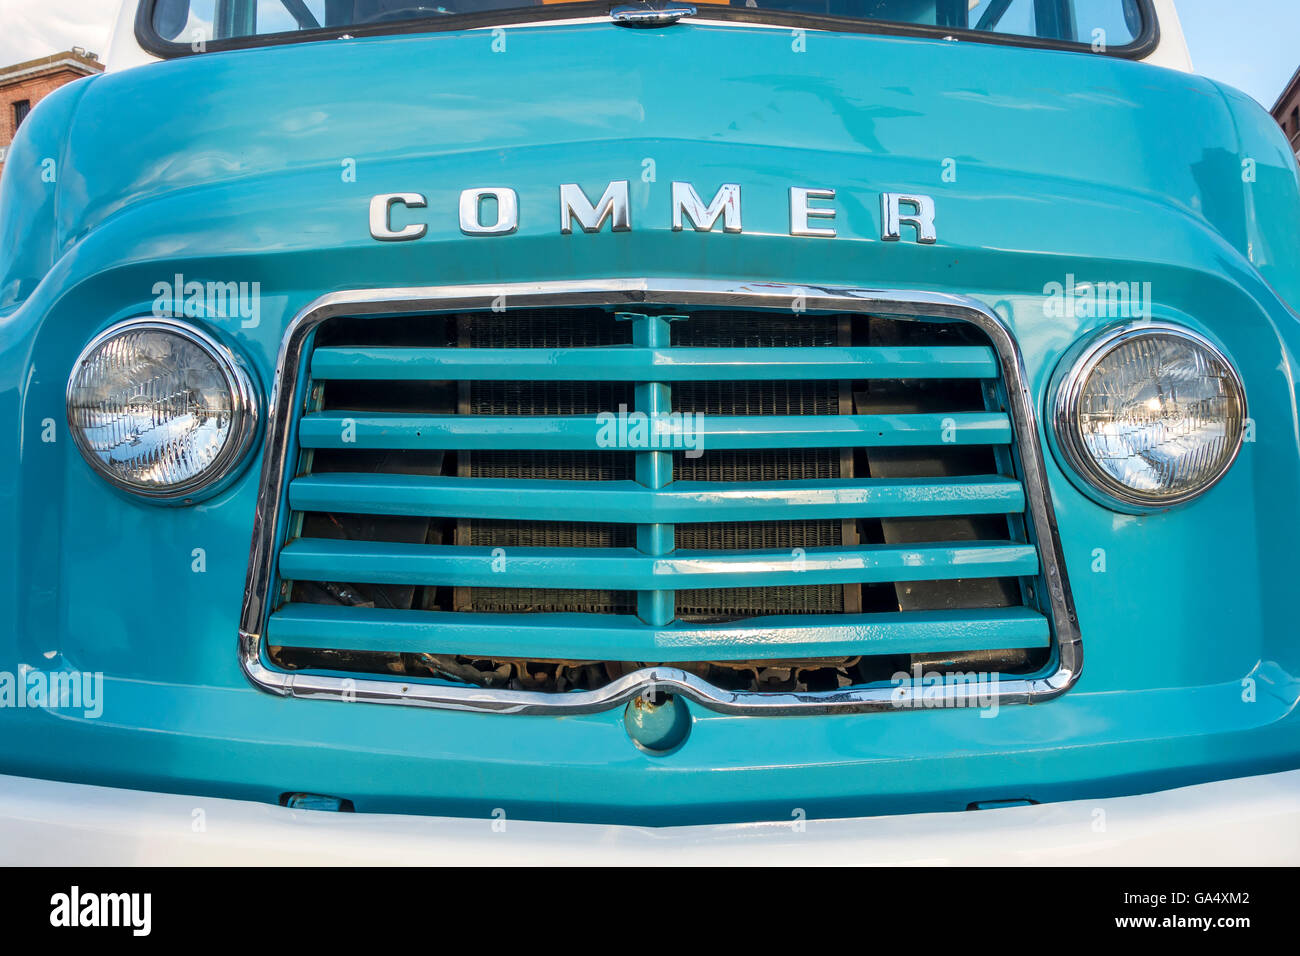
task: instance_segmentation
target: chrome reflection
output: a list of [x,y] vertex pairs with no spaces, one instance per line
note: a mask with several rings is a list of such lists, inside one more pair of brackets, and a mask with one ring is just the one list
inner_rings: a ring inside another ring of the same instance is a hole
[[648,27],[670,25],[686,17],[696,15],[698,9],[692,4],[670,2],[670,0],[644,0],[640,3],[619,5],[612,8],[609,13],[611,20],[620,25],[635,27]]

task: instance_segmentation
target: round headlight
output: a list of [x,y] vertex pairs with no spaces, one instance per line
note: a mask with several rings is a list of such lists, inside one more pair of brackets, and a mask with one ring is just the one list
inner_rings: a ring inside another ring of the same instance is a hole
[[1054,419],[1057,444],[1072,469],[1111,506],[1134,513],[1164,508],[1186,501],[1206,491],[1226,473],[1241,447],[1247,405],[1240,377],[1223,353],[1203,337],[1175,325],[1145,324],[1115,329],[1088,343],[1061,367],[1068,370],[1057,384]]
[[217,490],[220,480],[230,475],[244,457],[256,429],[257,405],[248,375],[227,348],[193,327],[165,319],[139,319],[117,324],[96,337],[79,356],[66,388],[68,420],[76,446],[89,464],[112,484],[138,495],[162,499],[189,497]]

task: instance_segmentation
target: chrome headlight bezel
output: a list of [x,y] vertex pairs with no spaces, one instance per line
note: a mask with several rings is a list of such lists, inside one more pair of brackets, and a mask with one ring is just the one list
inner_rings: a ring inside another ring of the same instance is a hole
[[[65,390],[65,414],[70,433],[80,455],[96,474],[116,489],[148,501],[161,504],[190,504],[210,497],[225,489],[238,475],[249,458],[248,454],[260,424],[259,404],[253,382],[244,362],[228,347],[212,335],[190,324],[166,317],[145,316],[129,319],[113,324],[93,337],[82,350],[71,368]],[[207,468],[186,481],[162,488],[129,481],[107,467],[96,452],[87,443],[73,416],[74,389],[79,371],[95,352],[107,342],[121,335],[141,331],[165,332],[184,339],[207,355],[218,368],[230,392],[232,427],[230,436],[220,453]]]
[[[1245,388],[1236,366],[1220,347],[1205,336],[1184,326],[1169,322],[1145,321],[1124,324],[1106,329],[1078,343],[1063,356],[1056,369],[1049,392],[1050,414],[1049,444],[1057,454],[1063,469],[1074,485],[1093,500],[1112,510],[1137,515],[1157,513],[1196,499],[1211,489],[1225,476],[1237,459],[1243,442],[1248,412]],[[1242,422],[1230,451],[1218,469],[1195,487],[1174,495],[1158,496],[1144,494],[1118,481],[1099,466],[1084,446],[1079,426],[1079,404],[1084,385],[1098,364],[1115,349],[1137,337],[1159,334],[1179,337],[1204,350],[1223,366],[1239,402]]]

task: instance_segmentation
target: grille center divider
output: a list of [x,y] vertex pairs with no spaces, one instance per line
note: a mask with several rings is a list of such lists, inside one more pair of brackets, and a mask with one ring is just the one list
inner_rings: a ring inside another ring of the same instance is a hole
[[[976,301],[955,296],[614,279],[576,289],[546,282],[507,292],[513,318],[525,323],[531,310],[599,310],[630,328],[630,345],[607,347],[449,347],[425,341],[329,341],[315,348],[315,334],[333,317],[376,330],[370,319],[412,312],[412,331],[433,316],[486,311],[501,289],[414,290],[406,296],[344,293],[324,297],[297,317],[286,338],[270,424],[241,634],[241,663],[254,684],[277,693],[507,712],[546,713],[605,709],[649,689],[678,692],[716,710],[754,714],[886,709],[899,704],[878,667],[988,665],[999,704],[1051,699],[1077,680],[1081,653],[1019,356],[1003,323]],[[591,416],[462,414],[441,415],[395,408],[323,408],[307,383],[368,382],[401,394],[437,382],[628,382],[634,411],[654,417],[699,408],[708,467],[663,447],[599,450]],[[535,524],[542,520],[629,528],[632,547],[486,547],[465,542],[492,523]],[[841,332],[818,348],[737,345],[725,323],[785,313],[796,294],[807,301],[806,324],[828,321]],[[575,481],[493,469],[502,456],[591,455],[629,454],[633,479]],[[635,613],[507,613],[501,587],[545,601],[594,587],[635,592]],[[983,381],[983,405],[935,412],[949,381]],[[781,614],[782,595],[809,588],[837,596],[833,609]],[[794,478],[761,462],[832,457],[831,477]],[[834,528],[833,544],[770,550],[796,526]],[[771,415],[783,381],[829,397]],[[726,458],[744,454],[758,462],[762,481],[725,481]],[[741,392],[759,397],[744,415],[712,414]],[[673,329],[698,320],[703,338],[675,345]],[[343,534],[312,537],[322,514],[345,526]],[[954,319],[982,330],[989,344],[951,333]],[[384,521],[431,529],[415,541]],[[433,660],[435,680],[409,666]],[[1023,654],[1025,674],[1004,672]],[[828,684],[820,660],[840,668]],[[996,464],[971,471],[984,454]],[[382,464],[356,470],[370,455]],[[492,567],[503,550],[507,571]]]
[[[642,348],[665,348],[671,345],[670,322],[687,321],[689,316],[620,312],[615,315],[616,320],[632,322],[634,346]],[[667,487],[673,481],[673,457],[670,451],[637,451],[635,462],[636,481],[651,490]],[[638,591],[637,614],[644,623],[657,627],[667,626],[676,616],[674,591],[670,590]],[[636,410],[646,413],[653,421],[672,412],[670,384],[660,382],[636,382],[634,390]],[[650,555],[665,555],[675,550],[675,525],[666,523],[636,525],[636,543],[638,551]]]

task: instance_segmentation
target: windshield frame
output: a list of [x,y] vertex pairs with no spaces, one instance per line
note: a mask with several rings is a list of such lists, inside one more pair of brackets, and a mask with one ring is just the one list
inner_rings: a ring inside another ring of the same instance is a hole
[[[628,0],[591,0],[476,12],[394,22],[313,29],[206,41],[202,50],[161,37],[154,28],[154,11],[159,0],[139,0],[135,24],[136,39],[147,52],[166,59],[216,52],[368,36],[442,33],[487,27],[609,17],[610,9],[627,4]],[[1095,52],[1088,43],[1013,34],[869,19],[699,3],[696,15],[686,22],[736,22],[834,32],[956,40],[1039,49],[1080,52],[1107,57],[1142,60],[1159,45],[1159,27],[1152,0],[1135,0],[1143,24],[1138,36],[1126,44]]]

